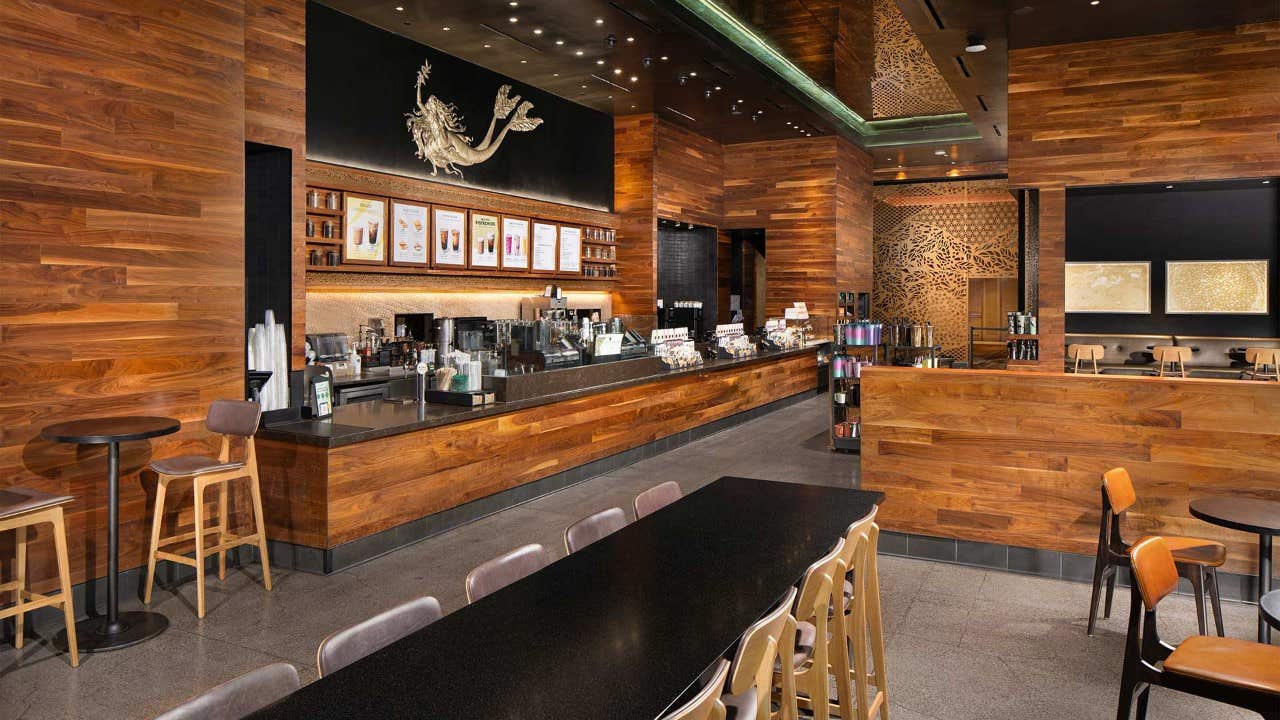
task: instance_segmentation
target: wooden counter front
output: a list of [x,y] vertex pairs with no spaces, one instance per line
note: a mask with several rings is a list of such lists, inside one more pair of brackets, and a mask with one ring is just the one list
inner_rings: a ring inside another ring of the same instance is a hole
[[876,367],[863,372],[862,487],[887,493],[880,517],[887,530],[1092,555],[1096,548],[1100,508],[1101,473],[1121,464],[1132,473],[1140,499],[1126,523],[1126,536],[1135,539],[1143,533],[1191,535],[1222,540],[1229,545],[1229,571],[1256,573],[1256,538],[1191,519],[1187,503],[1197,497],[1219,494],[1280,500],[1280,383],[1111,376],[1028,374],[975,370],[927,370]]
[[815,352],[807,353],[647,382],[512,412],[330,448],[274,439],[259,439],[257,445],[269,538],[274,540],[327,549],[627,450],[664,437],[815,388],[816,382]]

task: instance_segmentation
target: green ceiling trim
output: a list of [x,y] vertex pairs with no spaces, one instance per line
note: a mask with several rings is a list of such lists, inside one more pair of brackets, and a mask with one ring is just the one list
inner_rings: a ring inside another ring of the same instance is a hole
[[[867,121],[826,88],[819,84],[753,29],[742,21],[732,12],[713,0],[675,0],[681,5],[735,45],[763,64],[847,127],[863,138],[871,146],[963,141],[982,139],[966,113],[874,120]],[[876,137],[909,130],[933,130],[929,138],[916,141]],[[947,132],[947,128],[954,128],[954,133]]]

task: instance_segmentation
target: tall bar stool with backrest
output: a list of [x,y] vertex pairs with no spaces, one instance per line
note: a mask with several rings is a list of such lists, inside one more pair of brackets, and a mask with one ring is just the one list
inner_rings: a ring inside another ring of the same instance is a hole
[[1169,543],[1162,537],[1149,537],[1134,545],[1131,551],[1131,565],[1135,580],[1131,594],[1131,606],[1117,717],[1121,720],[1128,720],[1137,695],[1137,720],[1145,720],[1151,686],[1159,686],[1245,708],[1261,714],[1265,720],[1280,720],[1280,647],[1231,638],[1192,636],[1175,647],[1162,642],[1158,634],[1157,605],[1176,589],[1179,575]]
[[427,596],[404,603],[331,635],[320,643],[317,652],[317,665],[320,677],[324,677],[405,637],[427,626],[441,618],[443,614],[439,602],[433,597]]
[[468,574],[465,581],[465,586],[468,603],[474,603],[480,599],[536,572],[549,564],[550,559],[541,544],[527,544],[483,563]]
[[1280,381],[1280,349],[1270,348],[1246,348],[1246,361],[1252,365],[1250,376],[1254,379],[1273,380]]
[[[1129,474],[1125,468],[1120,467],[1104,472],[1102,486],[1102,513],[1093,581],[1087,633],[1093,635],[1102,585],[1106,585],[1104,617],[1109,618],[1118,568],[1129,566],[1129,546],[1123,539],[1120,528],[1124,515],[1136,502],[1136,492]],[[1223,635],[1222,613],[1216,569],[1224,564],[1226,559],[1226,547],[1222,543],[1196,538],[1170,536],[1165,539],[1173,551],[1179,573],[1190,581],[1195,595],[1199,632],[1205,635],[1207,622],[1205,607],[1205,596],[1207,588],[1215,616],[1217,635]]]
[[300,687],[300,681],[296,669],[287,663],[276,663],[252,671],[220,685],[159,716],[154,720],[240,720],[285,698]]
[[[790,613],[799,591],[792,587],[785,598],[769,613],[750,627],[739,642],[732,665],[728,687],[721,699],[726,708],[728,720],[768,720],[771,716],[774,667],[792,662],[797,623]],[[781,679],[781,691],[779,702],[781,720],[799,720],[793,674],[783,672]]]
[[832,612],[843,605],[842,594],[838,587],[846,572],[843,560],[845,542],[842,537],[831,552],[814,563],[806,570],[793,613],[797,623],[796,647],[790,668],[784,662],[781,672],[793,672],[799,708],[810,710],[815,720],[829,720],[833,710],[842,718],[854,718],[851,707],[830,702],[830,678],[834,674],[838,691],[836,698],[847,697],[848,693],[839,691],[841,685],[847,686],[851,677],[846,648],[847,633],[843,612]]
[[661,720],[725,720],[726,714],[726,709],[720,698],[730,666],[728,661],[722,659],[716,666],[708,683],[692,698],[683,705],[667,715],[663,716]]
[[1158,376],[1165,377],[1167,367],[1171,375],[1175,372],[1174,367],[1176,365],[1176,372],[1183,378],[1187,377],[1185,362],[1191,359],[1192,353],[1192,348],[1187,346],[1155,346],[1151,351],[1158,365]]
[[[879,529],[875,522],[877,508],[873,508],[868,515],[850,525],[845,534],[842,561],[847,570],[842,583],[844,621],[847,641],[843,649],[847,654],[852,684],[845,682],[837,684],[837,690],[842,693],[852,692],[852,697],[842,695],[840,701],[843,706],[856,708],[858,720],[878,716],[883,720],[888,717],[887,682],[884,652],[883,623],[876,554],[878,550]],[[875,687],[874,695],[868,692],[871,685]]]
[[[14,592],[14,605],[0,611],[0,619],[15,617],[15,649],[22,649],[24,645],[24,621],[26,612],[47,606],[60,606],[63,611],[71,666],[78,667],[78,651],[63,510],[62,506],[75,498],[68,496],[60,496],[20,487],[0,488],[0,532],[13,530],[15,534],[15,580],[0,585],[0,592]],[[28,528],[45,523],[51,524],[57,564],[60,589],[57,595],[38,594],[28,591],[26,574],[27,562]]]
[[[206,429],[222,436],[219,458],[195,455],[180,456],[151,462],[150,468],[158,474],[158,479],[144,598],[145,603],[150,604],[157,558],[193,567],[197,576],[197,608],[199,617],[205,617],[205,558],[218,554],[218,579],[225,579],[226,551],[242,545],[256,545],[260,553],[265,590],[271,591],[270,570],[254,440],[261,412],[256,402],[220,400],[212,402],[206,420]],[[194,532],[161,538],[165,496],[170,483],[188,479],[193,483]],[[248,480],[255,528],[251,535],[231,536],[228,531],[228,484],[242,477]],[[216,526],[207,527],[204,504],[205,490],[215,484],[219,488]],[[195,548],[194,557],[164,551],[159,548],[194,539]],[[244,440],[244,460],[231,460],[231,446],[233,437]],[[218,544],[206,548],[206,535],[218,533]]]
[[647,490],[637,495],[634,501],[634,508],[637,519],[647,516],[681,499],[682,492],[678,484],[672,481],[666,481]]
[[571,554],[625,527],[628,522],[624,512],[621,508],[615,507],[600,511],[578,521],[566,528],[564,540],[567,553]]
[[1075,344],[1070,344],[1067,349],[1067,355],[1068,359],[1074,361],[1074,372],[1079,375],[1080,371],[1081,363],[1087,361],[1092,363],[1092,374],[1099,374],[1098,361],[1104,357],[1105,348],[1101,345]]

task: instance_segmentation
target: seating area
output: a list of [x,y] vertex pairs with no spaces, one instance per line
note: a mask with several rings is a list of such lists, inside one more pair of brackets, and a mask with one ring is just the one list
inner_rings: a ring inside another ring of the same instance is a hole
[[[1197,378],[1277,380],[1277,361],[1280,357],[1280,337],[1219,337],[1156,335],[1089,335],[1068,333],[1065,337],[1067,345],[1065,371],[1078,373],[1095,372],[1102,374],[1152,376],[1168,375]],[[1162,363],[1157,360],[1157,349],[1166,362]]]

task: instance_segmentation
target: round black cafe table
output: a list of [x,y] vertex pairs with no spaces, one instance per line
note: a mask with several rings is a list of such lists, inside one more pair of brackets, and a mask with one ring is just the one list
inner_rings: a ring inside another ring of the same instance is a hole
[[1280,502],[1234,497],[1210,497],[1192,500],[1188,508],[1192,516],[1215,525],[1259,535],[1258,580],[1259,615],[1258,624],[1258,642],[1270,643],[1271,630],[1262,613],[1261,600],[1272,588],[1272,537],[1280,532]]
[[[75,624],[80,651],[97,652],[128,647],[160,634],[168,627],[168,619],[157,613],[141,611],[118,612],[118,527],[119,443],[147,439],[176,433],[182,424],[174,418],[140,416],[136,417],[110,417],[69,421],[44,428],[40,436],[54,442],[108,446],[108,524],[107,611],[105,615],[92,617]],[[55,645],[66,646],[66,637],[64,632],[54,639]]]

